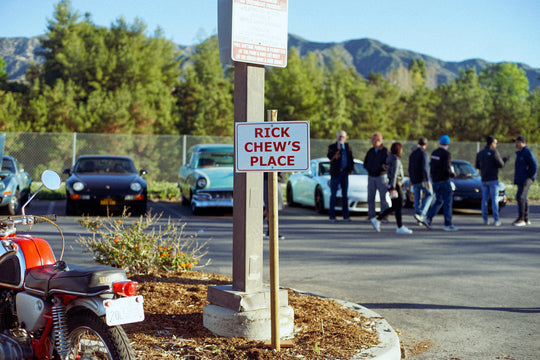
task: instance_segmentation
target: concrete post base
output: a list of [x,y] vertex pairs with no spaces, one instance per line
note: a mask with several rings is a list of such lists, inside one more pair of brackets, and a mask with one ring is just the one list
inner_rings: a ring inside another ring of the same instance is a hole
[[[239,336],[251,340],[263,341],[271,339],[270,291],[266,287],[255,293],[244,293],[232,290],[231,286],[217,286],[208,288],[208,299],[211,304],[206,306],[203,311],[203,325],[218,336],[229,337]],[[280,338],[289,338],[293,336],[294,330],[294,310],[288,305],[287,290],[280,290],[279,297],[280,301],[279,316]]]

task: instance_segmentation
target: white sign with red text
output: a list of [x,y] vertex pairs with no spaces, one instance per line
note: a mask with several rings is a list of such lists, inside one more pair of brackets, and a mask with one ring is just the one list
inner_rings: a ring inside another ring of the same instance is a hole
[[309,121],[290,121],[288,122],[271,122],[255,123],[243,122],[235,124],[235,172],[244,172],[259,171],[266,172],[276,172],[301,171],[309,169],[310,154]]

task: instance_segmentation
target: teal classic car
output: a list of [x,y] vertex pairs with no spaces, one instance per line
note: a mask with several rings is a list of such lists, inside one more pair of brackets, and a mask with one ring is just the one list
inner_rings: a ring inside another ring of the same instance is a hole
[[19,212],[22,205],[27,201],[29,197],[32,180],[28,173],[23,169],[18,161],[11,156],[3,155],[0,173],[0,210],[9,215],[15,215]]
[[233,204],[234,149],[233,145],[213,144],[200,144],[190,148],[188,151],[185,164],[181,166],[178,174],[179,178],[178,185],[180,189],[182,198],[182,205],[191,205],[191,210],[195,214],[204,208],[232,208]]

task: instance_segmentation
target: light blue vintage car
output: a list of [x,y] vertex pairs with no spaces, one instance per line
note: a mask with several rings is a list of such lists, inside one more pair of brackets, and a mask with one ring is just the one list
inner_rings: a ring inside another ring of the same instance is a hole
[[9,215],[16,215],[20,210],[21,206],[27,201],[29,197],[32,180],[28,173],[23,169],[18,161],[14,158],[12,156],[4,155],[2,159],[2,166],[0,172],[0,211]]
[[178,186],[179,186],[181,193],[183,205],[191,205],[191,209],[194,214],[198,213],[202,208],[232,208],[233,204],[234,151],[233,145],[213,144],[200,144],[190,148],[187,153],[186,162],[180,169],[178,174],[179,178]]

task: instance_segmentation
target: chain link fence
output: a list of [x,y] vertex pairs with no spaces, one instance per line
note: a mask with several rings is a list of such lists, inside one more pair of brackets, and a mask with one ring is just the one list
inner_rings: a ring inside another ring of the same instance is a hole
[[[178,170],[184,162],[187,151],[191,146],[202,143],[210,143],[233,144],[233,137],[218,137],[175,135],[124,135],[102,134],[72,133],[7,133],[6,135],[4,153],[13,156],[18,160],[33,179],[39,179],[42,172],[46,169],[52,169],[60,173],[73,165],[78,156],[94,154],[128,155],[133,159],[138,169],[144,169],[148,170],[147,181],[161,181],[176,182]],[[456,142],[450,144],[450,151],[453,159],[462,159],[470,162],[474,165],[476,155],[486,144],[478,142]],[[499,178],[507,184],[512,184],[516,149],[512,143],[508,144],[499,143],[497,148],[502,156],[510,156],[510,159],[500,173]],[[328,145],[333,142],[333,138],[327,139],[311,139],[310,146],[311,158],[326,157]],[[371,146],[370,140],[349,139],[355,158],[362,160]],[[406,173],[408,164],[408,157],[416,143],[415,141],[401,141],[404,151],[402,159]],[[540,154],[540,146],[535,144],[528,145],[538,158]],[[433,151],[438,145],[438,141],[434,140],[428,143],[428,152]],[[385,140],[385,145],[389,147],[393,140]]]

